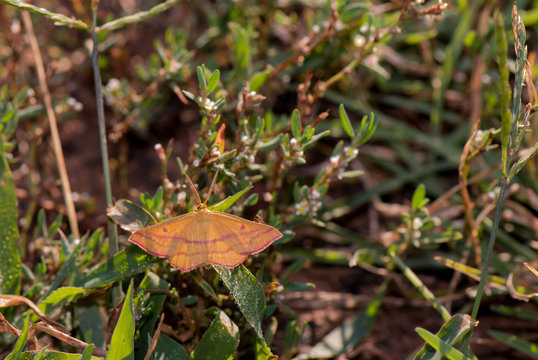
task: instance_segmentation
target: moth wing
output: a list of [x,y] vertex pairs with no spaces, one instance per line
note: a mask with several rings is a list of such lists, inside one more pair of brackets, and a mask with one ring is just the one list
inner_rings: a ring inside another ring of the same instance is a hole
[[283,236],[282,234],[272,226],[247,220],[230,214],[219,212],[210,212],[209,238],[212,239],[210,247],[209,260],[212,264],[221,265],[228,267],[235,267],[245,260],[248,255],[257,253],[263,250],[276,240]]
[[184,271],[189,271],[197,267],[212,263],[209,260],[212,244],[214,241],[208,234],[210,226],[207,215],[201,212],[195,212],[193,219],[190,223],[189,226],[184,228],[183,235],[185,239],[176,249],[174,254],[169,259],[170,264]]
[[184,248],[188,237],[188,229],[192,227],[193,220],[195,219],[195,213],[190,213],[181,215],[157,224],[138,230],[129,237],[129,241],[139,246],[147,252],[155,256],[162,257],[169,257],[176,254]]

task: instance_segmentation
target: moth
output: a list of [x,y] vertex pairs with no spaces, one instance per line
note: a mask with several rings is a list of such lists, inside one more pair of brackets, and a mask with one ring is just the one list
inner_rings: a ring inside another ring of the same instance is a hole
[[213,179],[206,199],[203,203],[191,179],[185,174],[196,196],[198,203],[197,208],[193,212],[181,215],[151,226],[136,231],[129,237],[129,241],[137,245],[152,255],[163,258],[168,258],[170,264],[183,271],[189,271],[195,268],[209,264],[217,265],[232,268],[242,263],[249,255],[258,253],[283,236],[277,229],[269,225],[249,220],[227,213],[209,210],[206,204],[211,194],[217,175]]

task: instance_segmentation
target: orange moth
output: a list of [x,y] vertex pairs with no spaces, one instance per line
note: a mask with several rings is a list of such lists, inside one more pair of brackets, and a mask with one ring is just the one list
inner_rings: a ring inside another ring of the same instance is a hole
[[238,266],[251,254],[259,253],[283,235],[278,230],[269,225],[244,219],[227,213],[208,210],[206,203],[210,196],[217,174],[215,174],[206,201],[202,203],[201,199],[190,178],[186,176],[196,196],[198,203],[197,209],[193,212],[181,215],[151,226],[138,230],[131,235],[129,240],[154,256],[168,258],[171,265],[183,271],[188,271],[204,265],[211,264],[232,268]]

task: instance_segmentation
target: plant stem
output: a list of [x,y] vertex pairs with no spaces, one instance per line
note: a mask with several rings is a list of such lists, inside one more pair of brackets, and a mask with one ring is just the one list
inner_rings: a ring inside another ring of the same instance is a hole
[[[104,178],[105,192],[107,207],[112,206],[112,197],[110,177],[105,122],[104,107],[102,91],[102,84],[98,61],[98,44],[97,35],[95,31],[97,18],[97,10],[95,5],[92,10],[93,21],[92,34],[93,45],[92,54],[92,63],[94,75],[96,102],[99,130],[100,146]],[[112,257],[118,250],[117,229],[113,221],[109,219],[107,225],[109,241],[109,255]]]
[[[471,318],[473,323],[475,322],[479,308],[485,285],[489,266],[495,242],[497,230],[498,229],[501,215],[502,205],[505,191],[508,185],[508,179],[506,179],[502,182],[496,208],[494,222],[491,231],[487,251],[483,260],[483,268],[481,273],[480,282],[477,291],[471,314]],[[471,329],[463,341],[462,347],[469,356],[470,350],[469,346],[474,327],[471,327]]]
[[22,17],[28,36],[31,48],[34,55],[37,73],[40,86],[42,92],[51,134],[53,148],[55,155],[61,182],[66,210],[72,234],[77,240],[80,236],[74,203],[73,201],[71,188],[67,172],[56,118],[52,103],[52,98],[46,82],[46,76],[42,58],[33,27],[30,15],[27,11],[22,11]]

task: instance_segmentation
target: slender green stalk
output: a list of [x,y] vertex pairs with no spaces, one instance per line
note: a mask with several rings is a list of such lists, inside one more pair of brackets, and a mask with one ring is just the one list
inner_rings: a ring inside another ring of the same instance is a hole
[[[502,150],[503,178],[497,203],[494,221],[491,231],[487,250],[483,262],[483,268],[471,315],[472,321],[476,320],[486,281],[489,266],[495,242],[500,220],[504,194],[512,178],[528,159],[524,158],[522,163],[515,163],[520,167],[509,172],[513,157],[519,146],[522,138],[517,136],[517,128],[521,114],[521,93],[523,85],[523,79],[524,65],[526,61],[526,49],[524,45],[526,37],[524,27],[518,15],[516,4],[514,4],[512,14],[512,23],[514,35],[514,44],[517,58],[516,63],[515,81],[512,93],[512,107],[508,109],[509,98],[508,69],[506,62],[507,50],[507,43],[502,18],[499,12],[495,13],[497,45],[498,49],[497,54],[499,61],[499,70],[502,78],[501,89],[501,110],[502,124],[501,128]],[[468,355],[471,353],[470,344],[472,333],[472,329],[462,342],[462,348]],[[531,150],[530,154],[536,153]]]
[[425,299],[429,301],[434,309],[437,310],[445,321],[448,321],[452,316],[448,310],[443,306],[435,296],[428,288],[420,279],[398,256],[395,251],[389,251],[389,255],[396,264],[402,271],[407,278],[417,289]]
[[[503,200],[505,191],[508,185],[508,181],[503,181],[502,183],[496,208],[493,226],[491,230],[487,251],[484,258],[483,265],[483,270],[482,270],[479,284],[471,314],[471,318],[473,323],[476,321],[477,315],[480,305],[481,299],[483,295],[485,285],[487,281],[487,275],[496,238],[496,235],[500,220]],[[462,350],[469,356],[471,355],[470,344],[471,339],[474,327],[471,327],[471,331],[467,334],[462,343]]]
[[502,183],[496,208],[494,221],[488,245],[487,251],[485,256],[483,269],[481,273],[480,281],[475,300],[471,314],[472,321],[476,320],[477,315],[483,293],[484,287],[486,282],[488,270],[496,238],[496,235],[500,220],[503,200],[505,191],[509,182],[503,181]]
[[[95,90],[100,142],[100,148],[101,152],[105,187],[106,202],[108,207],[112,206],[112,197],[110,176],[105,123],[104,107],[102,91],[102,84],[100,72],[98,64],[98,44],[97,35],[95,31],[97,18],[97,6],[93,6],[93,26],[92,37],[93,43],[92,58],[92,62],[94,74]],[[112,257],[118,250],[117,229],[113,221],[109,219],[107,225],[109,240],[109,253]]]
[[119,18],[106,23],[100,27],[96,31],[98,32],[102,30],[114,30],[125,27],[126,25],[140,22],[148,18],[153,17],[168,9],[177,3],[182,0],[168,0],[164,2],[157,5],[146,11],[139,12],[137,13]]
[[86,30],[88,29],[88,25],[82,21],[74,18],[63,15],[64,14],[55,13],[47,9],[30,4],[20,0],[0,0],[1,3],[5,3],[12,6],[29,11],[30,12],[42,15],[47,18],[53,21],[55,25],[60,26],[67,26],[81,29]]

